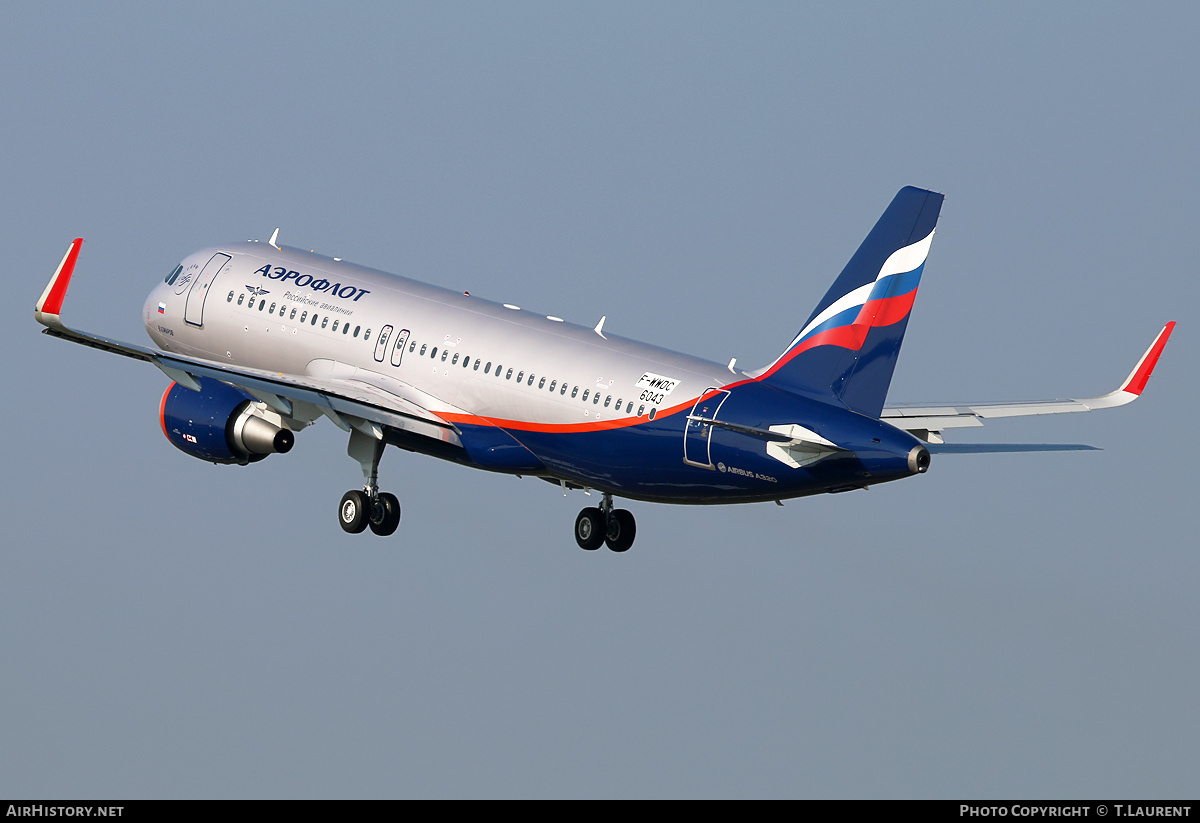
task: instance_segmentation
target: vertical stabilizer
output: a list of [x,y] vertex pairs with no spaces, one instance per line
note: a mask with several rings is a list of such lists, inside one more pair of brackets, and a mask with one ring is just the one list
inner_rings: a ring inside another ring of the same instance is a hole
[[881,414],[944,196],[933,192],[906,186],[893,200],[789,346],[760,376],[762,382],[786,390],[831,397],[855,411],[875,417]]

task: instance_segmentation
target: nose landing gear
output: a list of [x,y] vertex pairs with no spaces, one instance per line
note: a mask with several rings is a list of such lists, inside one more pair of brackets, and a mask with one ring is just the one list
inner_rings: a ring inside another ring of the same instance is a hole
[[591,551],[599,548],[601,544],[607,544],[610,550],[618,553],[627,551],[633,544],[636,534],[636,522],[631,512],[623,509],[614,509],[611,494],[604,492],[601,507],[588,507],[581,510],[575,523],[575,538],[581,548]]

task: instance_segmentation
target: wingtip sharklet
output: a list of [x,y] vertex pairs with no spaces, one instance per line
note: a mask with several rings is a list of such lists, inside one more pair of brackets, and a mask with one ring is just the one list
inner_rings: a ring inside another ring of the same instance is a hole
[[1156,365],[1175,326],[1176,321],[1169,321],[1163,328],[1118,390],[1124,392],[1135,395],[1140,395]]
[[1143,391],[1158,362],[1176,324],[1175,320],[1165,324],[1152,343],[1139,360],[1132,371],[1117,389],[1105,395],[1081,401],[1090,409],[1110,408],[1127,404],[1137,399]]
[[60,313],[84,238],[75,238],[69,246],[67,251],[35,307],[35,319],[44,325],[61,328]]

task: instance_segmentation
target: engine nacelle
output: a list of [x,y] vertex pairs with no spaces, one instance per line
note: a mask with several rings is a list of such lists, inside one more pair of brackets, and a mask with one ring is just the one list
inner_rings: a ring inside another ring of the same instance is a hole
[[219,381],[201,377],[201,391],[195,391],[173,382],[164,393],[160,407],[160,418],[164,434],[173,445],[190,455],[210,462],[228,464],[245,464],[257,461],[272,453],[287,453],[294,444],[293,432],[267,419],[264,412],[257,407],[253,398],[241,390]]

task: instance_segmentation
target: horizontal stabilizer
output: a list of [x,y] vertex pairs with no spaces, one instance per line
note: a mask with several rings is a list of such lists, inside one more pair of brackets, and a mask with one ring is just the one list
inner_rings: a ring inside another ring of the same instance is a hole
[[1096,447],[1084,444],[1005,444],[1001,443],[991,444],[982,443],[960,444],[930,443],[925,446],[932,454],[962,454],[985,453],[1029,452],[1092,450],[1100,450]]

